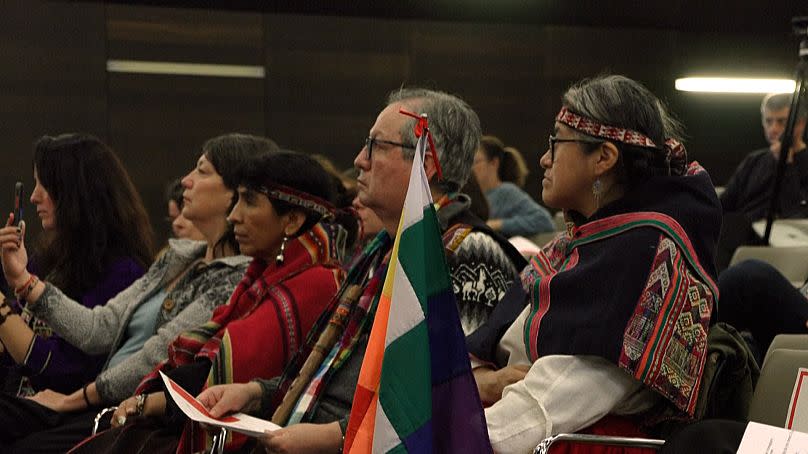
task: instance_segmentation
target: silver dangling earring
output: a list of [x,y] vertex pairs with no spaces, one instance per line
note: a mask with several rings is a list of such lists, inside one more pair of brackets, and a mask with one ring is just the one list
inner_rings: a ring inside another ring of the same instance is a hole
[[287,236],[284,236],[281,245],[280,250],[275,260],[277,265],[279,266],[283,264],[285,258],[284,255],[285,248],[288,238]]
[[596,208],[599,208],[603,190],[601,181],[598,177],[594,182],[592,186],[592,192],[594,196],[596,204]]

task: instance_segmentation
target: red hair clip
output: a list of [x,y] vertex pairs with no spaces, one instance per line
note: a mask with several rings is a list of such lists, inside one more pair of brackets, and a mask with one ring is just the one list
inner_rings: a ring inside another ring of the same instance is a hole
[[415,136],[419,138],[426,132],[427,140],[430,148],[431,154],[436,170],[438,181],[443,180],[442,169],[439,162],[436,150],[431,133],[429,130],[427,116],[425,113],[420,115],[407,111],[402,108],[398,112],[404,115],[417,119],[414,129]]

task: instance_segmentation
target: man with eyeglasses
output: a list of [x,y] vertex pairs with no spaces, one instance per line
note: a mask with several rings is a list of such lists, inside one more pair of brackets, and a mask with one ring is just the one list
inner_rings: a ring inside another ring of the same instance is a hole
[[[437,182],[435,165],[429,150],[423,161],[443,232],[444,247],[464,333],[469,334],[483,323],[526,263],[515,249],[469,212],[470,199],[458,191],[470,176],[472,163],[481,135],[478,116],[463,100],[442,92],[420,89],[400,89],[389,95],[387,106],[378,116],[354,162],[359,171],[357,188],[359,201],[377,214],[385,228],[366,248],[349,272],[345,287],[357,286],[362,293],[353,304],[345,330],[336,344],[317,345],[307,358],[313,358],[318,349],[330,352],[325,361],[319,360],[316,376],[298,376],[298,371],[287,368],[284,378],[211,388],[199,397],[216,417],[228,411],[259,409],[264,418],[275,413],[274,421],[287,427],[261,437],[261,443],[268,452],[340,452],[353,397],[372,324],[373,306],[382,290],[386,258],[397,229],[407,190],[416,140],[414,130],[415,120],[398,112],[402,109],[417,114],[427,113],[444,180]],[[290,416],[277,417],[278,400],[294,403]],[[367,309],[367,322],[352,325],[357,313],[361,314],[363,302],[374,301]],[[296,378],[304,383],[300,397],[291,394],[296,385],[288,386]],[[327,364],[328,357],[343,358]],[[351,326],[359,326],[354,334]],[[315,333],[320,340],[326,337]]]
[[482,323],[507,289],[509,277],[519,270],[511,269],[511,265],[518,264],[520,260],[506,260],[502,245],[511,250],[509,244],[503,241],[468,211],[470,200],[458,191],[470,177],[474,156],[478,147],[481,134],[477,115],[465,102],[449,94],[419,89],[403,89],[392,93],[388,99],[388,105],[379,115],[354,163],[359,170],[357,181],[358,197],[363,204],[373,210],[383,221],[386,231],[393,235],[397,228],[406,193],[416,141],[412,119],[398,112],[402,109],[416,113],[427,113],[443,173],[444,181],[437,181],[434,161],[428,156],[424,158],[425,171],[431,182],[432,195],[438,207],[438,216],[444,230],[448,232],[457,231],[463,241],[455,245],[456,249],[448,258],[464,330],[468,335]]

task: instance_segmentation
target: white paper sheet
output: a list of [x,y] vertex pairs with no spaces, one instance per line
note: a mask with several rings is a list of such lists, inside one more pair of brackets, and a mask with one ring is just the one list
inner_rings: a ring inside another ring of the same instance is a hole
[[753,422],[750,422],[747,427],[737,453],[740,454],[808,454],[808,434],[787,429]]
[[204,406],[179,385],[163,373],[159,372],[171,397],[184,414],[194,421],[217,427],[222,427],[242,433],[252,437],[260,437],[266,431],[274,431],[281,427],[271,422],[254,417],[241,413],[237,413],[220,418],[213,418],[207,411]]

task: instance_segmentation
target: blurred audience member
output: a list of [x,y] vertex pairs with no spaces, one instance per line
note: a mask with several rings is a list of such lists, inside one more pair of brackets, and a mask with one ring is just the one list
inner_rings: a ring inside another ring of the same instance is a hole
[[[771,201],[777,164],[781,149],[781,143],[789,114],[792,95],[787,93],[766,95],[761,104],[761,116],[764,133],[769,146],[749,153],[738,166],[720,197],[724,213],[724,218],[719,245],[716,256],[716,262],[719,272],[729,266],[733,253],[738,246],[746,244],[761,244],[761,239],[752,229],[751,224],[767,215]],[[799,110],[792,137],[793,141],[788,151],[786,168],[778,200],[776,218],[808,218],[808,155],[804,138],[808,108],[803,104]]]
[[[359,248],[362,242],[361,233],[360,219],[357,219],[350,211],[353,201],[356,196],[356,183],[355,176],[352,177],[345,172],[340,172],[329,158],[320,154],[314,154],[311,157],[320,164],[332,179],[336,193],[334,203],[338,210],[336,216],[335,222],[339,224],[343,229],[345,237],[339,241],[338,249],[341,257],[346,258]],[[351,260],[345,260],[344,266]]]
[[513,182],[524,181],[524,168],[519,166],[518,151],[508,152],[502,141],[494,136],[484,136],[474,158],[473,170],[480,187],[487,197],[490,210],[490,216],[487,223],[492,229],[507,237],[519,235],[528,237],[543,232],[554,231],[553,219],[548,211],[537,203]]
[[363,205],[358,196],[353,201],[352,206],[357,212],[362,223],[362,241],[367,242],[376,236],[380,231],[384,229],[382,222],[376,214],[370,209]]
[[[776,170],[776,163],[779,158],[782,138],[789,114],[792,95],[787,93],[766,95],[761,105],[761,114],[764,133],[769,146],[752,152],[746,156],[737,168],[720,197],[724,212],[743,212],[751,222],[765,217],[769,208]],[[778,201],[778,216],[784,218],[808,218],[808,153],[803,153],[806,149],[804,135],[808,111],[805,106],[801,106],[793,133],[793,141],[787,155],[787,167]]]
[[183,193],[184,189],[180,179],[176,179],[171,182],[166,189],[166,195],[168,215],[168,219],[171,225],[174,238],[184,238],[199,241],[204,241],[205,237],[193,224],[190,220],[183,216],[182,212],[183,202]]

